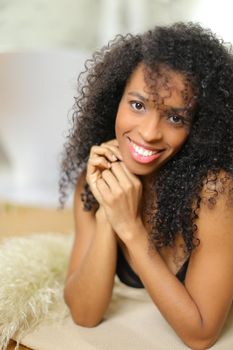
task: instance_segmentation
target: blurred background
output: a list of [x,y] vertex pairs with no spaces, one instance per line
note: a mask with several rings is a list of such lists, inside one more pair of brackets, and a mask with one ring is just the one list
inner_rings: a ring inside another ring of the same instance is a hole
[[233,6],[233,0],[214,1],[210,0],[0,0],[0,201],[11,201],[24,204],[58,207],[58,186],[60,154],[69,125],[68,121],[76,93],[76,83],[78,75],[84,68],[85,59],[91,56],[94,50],[98,49],[117,34],[131,32],[136,33],[144,31],[158,24],[168,24],[178,21],[194,21],[212,29],[218,36],[229,42],[233,42],[232,10]]

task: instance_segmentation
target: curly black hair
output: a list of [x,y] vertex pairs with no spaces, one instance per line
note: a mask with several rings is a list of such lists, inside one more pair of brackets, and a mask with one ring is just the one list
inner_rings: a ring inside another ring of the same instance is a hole
[[[182,234],[186,246],[186,250],[189,254],[198,244],[195,234],[197,230],[196,222],[201,201],[201,194],[204,184],[214,187],[213,194],[209,199],[209,203],[214,206],[219,194],[216,185],[220,173],[224,172],[225,176],[221,180],[222,185],[227,180],[233,181],[233,64],[231,48],[208,29],[202,28],[199,24],[191,23],[176,23],[170,26],[159,26],[141,35],[119,35],[100,51],[95,52],[91,60],[86,61],[85,70],[79,77],[79,87],[78,96],[75,100],[72,122],[64,148],[60,181],[60,202],[63,207],[66,200],[69,186],[74,186],[81,172],[85,169],[91,147],[115,138],[115,120],[118,106],[129,78],[139,63],[143,62],[144,66],[148,68],[148,76],[161,65],[181,73],[188,79],[195,92],[196,106],[189,137],[180,151],[161,168],[152,187],[156,194],[156,213],[151,214],[151,208],[148,208],[152,230],[149,239],[156,248],[163,246],[172,245],[178,232]],[[86,211],[91,209],[95,201],[86,183],[82,197]],[[228,194],[233,192],[232,186]]]

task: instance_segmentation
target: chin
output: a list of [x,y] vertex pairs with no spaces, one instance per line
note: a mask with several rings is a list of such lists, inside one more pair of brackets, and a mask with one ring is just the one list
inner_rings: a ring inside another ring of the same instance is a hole
[[124,163],[125,165],[132,174],[139,176],[146,176],[151,174],[157,171],[158,167],[155,168],[155,167],[152,168],[147,165],[141,164],[136,162],[133,164],[124,160]]

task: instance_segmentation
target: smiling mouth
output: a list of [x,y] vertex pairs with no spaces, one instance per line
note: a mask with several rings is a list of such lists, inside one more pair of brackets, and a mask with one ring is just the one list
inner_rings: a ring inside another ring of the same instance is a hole
[[132,145],[135,151],[136,152],[141,155],[144,156],[144,157],[153,155],[158,153],[161,151],[155,150],[157,151],[148,150],[144,148],[139,146],[132,141],[131,140],[131,145]]
[[155,149],[151,148],[151,149],[148,147],[144,147],[134,142],[128,137],[127,138],[128,140],[134,148],[137,153],[143,156],[150,156],[154,154],[156,154],[163,151],[165,149]]
[[129,143],[129,147],[131,155],[133,159],[140,163],[149,163],[160,157],[161,154],[163,150],[160,149],[154,150],[147,149],[135,143],[129,138],[128,139]]

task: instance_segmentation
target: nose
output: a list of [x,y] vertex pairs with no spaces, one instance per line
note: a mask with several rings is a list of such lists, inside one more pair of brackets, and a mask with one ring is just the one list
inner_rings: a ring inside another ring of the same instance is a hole
[[149,143],[150,142],[161,140],[163,136],[162,131],[160,119],[158,115],[154,115],[154,114],[150,116],[149,116],[143,120],[141,122],[139,129],[139,133],[144,141]]

